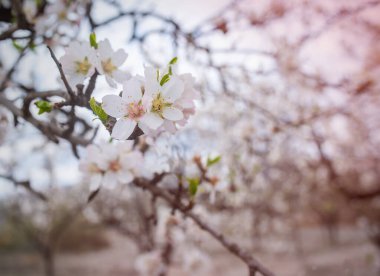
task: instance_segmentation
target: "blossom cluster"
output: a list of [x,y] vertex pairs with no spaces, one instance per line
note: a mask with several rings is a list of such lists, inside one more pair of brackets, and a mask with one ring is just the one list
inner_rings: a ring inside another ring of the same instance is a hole
[[189,118],[195,111],[195,101],[200,93],[195,88],[195,81],[191,74],[177,74],[175,69],[177,58],[172,59],[166,68],[161,70],[147,66],[144,71],[144,76],[137,75],[133,76],[121,70],[120,66],[125,62],[127,55],[123,49],[114,51],[108,39],[103,40],[98,43],[90,40],[90,42],[72,42],[66,50],[65,54],[60,60],[64,71],[69,81],[73,85],[81,84],[95,73],[104,75],[109,85],[113,88],[117,88],[117,82],[123,85],[123,91],[119,94],[112,94],[104,96],[102,100],[102,108],[106,114],[117,119],[111,133],[112,138],[123,140],[128,139],[137,126],[146,134],[153,136],[164,131],[173,133],[181,126],[185,125]]
[[194,88],[194,78],[189,74],[178,75],[170,69],[166,71],[160,71],[151,67],[145,68],[144,77],[140,76],[134,76],[124,83],[121,97],[117,95],[107,95],[102,98],[102,107],[107,114],[118,119],[112,131],[111,136],[116,139],[123,140],[128,138],[137,125],[145,134],[152,135],[165,131],[173,133],[181,126],[185,125],[190,115],[194,114],[195,108],[194,100],[197,98],[198,91]]
[[86,11],[86,5],[90,2],[87,0],[80,0],[76,1],[68,0],[47,1],[45,6],[43,5],[43,1],[25,0],[22,7],[23,12],[28,22],[33,25],[37,35],[42,36],[46,38],[53,39],[60,36],[67,35],[78,27]]
[[130,140],[125,142],[116,144],[104,143],[97,145],[93,144],[88,146],[84,155],[80,161],[79,168],[84,174],[85,181],[89,183],[90,190],[95,190],[104,184],[104,186],[111,189],[118,185],[131,183],[134,178],[146,174],[143,155],[140,151],[133,149],[133,144]]
[[80,42],[76,41],[72,42],[66,50],[65,55],[61,57],[60,61],[64,71],[71,85],[83,84],[84,80],[93,75],[95,71],[99,74],[104,75],[109,85],[114,88],[117,87],[116,82],[121,83],[129,78],[129,74],[120,70],[119,67],[124,63],[127,58],[127,54],[124,50],[120,49],[116,51],[113,50],[108,38],[97,43],[96,48],[91,46],[90,42]]

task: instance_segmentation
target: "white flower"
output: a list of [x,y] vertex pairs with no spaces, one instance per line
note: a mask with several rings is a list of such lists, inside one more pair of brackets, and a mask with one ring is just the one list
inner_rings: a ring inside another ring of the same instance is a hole
[[22,5],[23,12],[28,22],[33,23],[36,15],[37,13],[37,6],[36,1],[32,0],[28,0],[23,2],[23,7]]
[[128,74],[118,69],[124,63],[128,56],[122,48],[114,52],[108,39],[99,42],[97,51],[98,53],[98,61],[96,67],[97,71],[101,74],[105,75],[107,81],[110,86],[115,88],[116,86],[115,81],[121,83],[129,78]]
[[123,92],[121,97],[114,95],[107,95],[103,97],[102,102],[102,106],[105,112],[109,115],[116,118],[120,118],[116,123],[113,128],[111,135],[114,139],[125,140],[130,136],[137,125],[140,127],[142,126],[146,112],[146,108],[143,102],[143,87],[141,82],[135,77],[127,81],[123,86]]
[[141,254],[138,256],[135,262],[135,268],[139,273],[139,275],[146,276],[157,276],[161,274],[164,271],[165,267],[162,261],[161,255],[161,251],[159,250],[155,250],[147,253]]
[[210,267],[209,268],[210,260],[211,262],[210,257],[198,249],[192,246],[188,247],[187,245],[186,250],[182,250],[181,254],[183,265],[184,270],[188,272],[194,273],[194,271],[199,273],[204,272],[202,274],[209,271]]
[[82,157],[79,163],[79,169],[83,172],[85,176],[84,179],[89,182],[90,190],[93,191],[97,189],[101,184],[103,176],[103,171],[100,167],[100,161],[102,157],[102,155],[101,151],[99,147],[94,145],[90,145],[86,148],[86,152],[83,158]]
[[155,130],[159,128],[165,121],[178,121],[183,119],[184,115],[181,109],[180,109],[174,105],[175,101],[180,98],[184,91],[184,84],[182,80],[177,76],[170,76],[170,78],[162,87],[157,79],[157,75],[156,71],[152,68],[146,68],[145,72],[146,84],[146,90],[147,96],[151,99],[147,114],[145,117],[144,123],[151,129]]
[[84,173],[84,179],[90,182],[90,190],[97,190],[101,185],[107,188],[113,188],[120,184],[126,184],[131,182],[136,177],[140,176],[144,167],[143,155],[138,151],[133,150],[132,142],[128,141],[128,142],[117,144],[104,143],[97,146],[95,145],[91,145],[86,148],[86,152],[83,158],[81,158],[79,166],[80,170]]
[[71,85],[75,85],[83,83],[84,80],[95,72],[96,54],[94,49],[87,43],[80,43],[75,41],[75,42],[70,43],[69,47],[67,48],[64,56],[60,60],[64,71]]
[[120,154],[119,147],[109,143],[107,143],[102,145],[102,149],[103,155],[99,162],[101,168],[104,172],[102,183],[105,187],[110,188],[115,188],[119,184],[126,184],[131,182],[134,178],[131,164],[139,160],[134,160],[135,154],[131,154],[125,152],[122,154]]
[[47,3],[43,16],[38,16],[35,20],[35,28],[37,35],[42,35],[46,37],[54,38],[57,33],[59,36],[64,34],[67,35],[75,26],[79,24],[80,20],[83,16],[83,12],[79,13],[79,7],[84,5],[84,3],[78,3],[81,1],[74,1],[59,0]]

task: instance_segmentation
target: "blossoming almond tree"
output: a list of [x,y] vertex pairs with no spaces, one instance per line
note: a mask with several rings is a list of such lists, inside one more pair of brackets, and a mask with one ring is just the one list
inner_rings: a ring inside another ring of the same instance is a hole
[[[138,129],[144,134],[154,136],[161,132],[173,133],[178,130],[180,125],[184,125],[195,110],[194,100],[198,97],[198,92],[194,87],[194,79],[190,74],[178,75],[173,68],[178,59],[174,57],[165,70],[149,67],[145,68],[144,77],[136,76],[124,81],[121,95],[110,94],[103,97],[100,105],[94,100],[90,101],[91,108],[111,133],[111,137],[119,140],[134,139],[133,134]],[[137,186],[145,189],[154,187],[167,173],[153,173],[153,179],[151,184],[142,176],[150,174],[141,172],[149,170],[144,163],[144,157],[138,149],[133,150],[129,147],[127,151],[119,149],[121,144],[116,145],[111,143],[101,145],[99,149],[89,146],[80,167],[85,174],[85,179],[93,181],[90,185],[91,194],[90,199],[99,192],[102,186],[113,188],[123,184],[133,183]],[[208,162],[206,167],[197,162],[201,177],[187,179],[189,194],[178,195],[176,199],[172,199],[159,191],[151,190],[154,196],[162,197],[172,204],[179,204],[179,210],[185,213],[192,208],[198,188],[204,181],[207,185],[205,191],[210,191],[211,202],[215,202],[215,194],[217,190],[222,190],[225,185],[219,183],[216,177],[210,177],[206,175],[208,167],[219,161],[220,158]],[[96,73],[91,71],[92,75],[91,79],[98,74],[106,76],[107,81],[111,88],[115,88],[115,84],[110,78],[117,78],[121,72],[117,67],[124,62],[126,55],[120,50],[114,54],[108,39],[98,44],[92,34],[90,38],[92,50],[95,54],[91,56],[97,58]],[[66,72],[70,77],[82,82],[91,75],[88,71],[79,77],[74,74],[81,74],[82,70],[73,71],[70,66],[63,66],[62,76],[63,80]],[[71,44],[63,59],[70,61],[78,66],[85,64],[86,59],[82,58],[82,63],[71,57],[73,47],[79,47],[81,44]],[[239,256],[243,254],[233,246],[227,245],[230,250]],[[252,262],[251,266],[257,266],[256,261],[244,255],[245,262]],[[204,228],[203,223],[197,219],[194,221]],[[264,275],[271,275],[264,267]],[[169,264],[169,259],[164,258],[165,263]],[[118,82],[123,80],[119,77]],[[223,238],[223,243],[227,243]]]

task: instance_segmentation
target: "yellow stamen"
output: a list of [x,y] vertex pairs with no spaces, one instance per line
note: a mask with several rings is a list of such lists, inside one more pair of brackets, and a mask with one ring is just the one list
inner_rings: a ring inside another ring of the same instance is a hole
[[152,102],[152,111],[160,115],[162,115],[162,113],[165,107],[171,106],[171,104],[170,103],[166,103],[162,97],[160,92],[157,96]]
[[79,61],[76,62],[76,72],[81,74],[83,75],[87,75],[88,72],[92,65],[88,60],[88,59],[86,56],[81,62]]
[[102,66],[103,69],[105,73],[109,74],[113,72],[113,71],[117,69],[117,67],[113,65],[113,64],[110,58],[108,60],[104,61],[101,62]]

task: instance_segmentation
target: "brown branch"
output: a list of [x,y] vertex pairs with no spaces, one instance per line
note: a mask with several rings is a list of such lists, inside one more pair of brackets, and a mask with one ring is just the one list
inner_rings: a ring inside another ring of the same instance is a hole
[[149,182],[142,179],[136,179],[134,183],[137,186],[145,190],[148,190],[153,196],[159,197],[163,199],[172,206],[173,206],[180,211],[187,217],[194,221],[201,229],[207,232],[217,240],[229,251],[244,262],[248,266],[249,270],[249,275],[255,275],[256,272],[260,272],[263,276],[274,276],[274,274],[265,267],[247,252],[244,251],[235,244],[227,240],[223,235],[218,233],[209,226],[195,214],[191,211],[189,211],[187,207],[181,203],[176,201],[172,196],[163,190]]
[[1,175],[0,173],[0,178],[2,178],[10,181],[14,183],[15,186],[20,186],[24,188],[33,195],[39,199],[43,201],[47,201],[47,197],[41,192],[37,191],[31,186],[30,181],[19,181],[15,180],[12,176],[5,175]]
[[59,142],[58,137],[63,138],[73,144],[87,146],[91,141],[82,137],[71,134],[67,135],[64,129],[52,123],[46,123],[38,120],[31,116],[25,117],[22,110],[17,107],[13,102],[9,100],[4,96],[0,94],[0,104],[7,108],[11,112],[12,112],[14,116],[23,118],[34,126],[38,129],[48,138],[57,144]]
[[74,99],[75,94],[72,89],[68,82],[66,77],[63,71],[62,66],[56,57],[54,53],[50,47],[48,45],[47,47],[48,49],[51,55],[51,56],[55,63],[59,71],[60,75],[61,78],[65,86],[67,91],[72,99],[73,97]]

